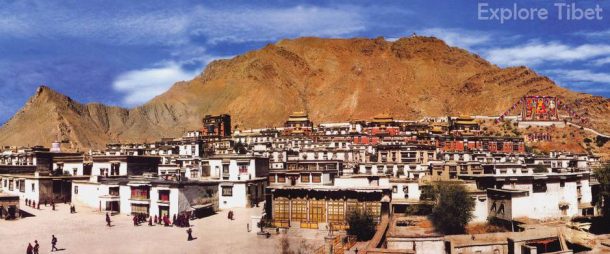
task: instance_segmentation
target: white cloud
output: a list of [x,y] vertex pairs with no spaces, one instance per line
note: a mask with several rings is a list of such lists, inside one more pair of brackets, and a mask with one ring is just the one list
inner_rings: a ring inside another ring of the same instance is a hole
[[[231,56],[213,56],[207,55],[202,52],[202,57],[192,58],[181,62],[171,61],[162,62],[155,65],[156,67],[133,70],[125,72],[117,76],[112,85],[114,90],[124,94],[122,103],[127,106],[136,106],[144,103],[168,90],[174,83],[181,81],[187,81],[192,79],[201,73],[202,69],[210,62],[217,59],[229,58]],[[190,70],[185,69],[183,65],[200,65]]]
[[198,18],[192,23],[195,28],[194,34],[207,36],[210,43],[226,42],[263,41],[288,37],[305,36],[338,37],[354,34],[365,29],[364,22],[360,9],[347,7],[339,8],[328,8],[304,6],[298,6],[289,8],[263,8],[219,10],[209,9],[201,7],[196,9],[193,16]]
[[6,16],[2,15],[4,16],[0,16],[0,34],[10,34],[17,37],[22,37],[26,35],[22,33],[28,29],[28,25],[16,16]]
[[570,69],[554,69],[550,70],[546,70],[541,72],[552,77],[558,81],[562,86],[572,90],[593,94],[606,94],[606,97],[610,89],[610,74],[594,72],[584,69],[578,69],[574,70]]
[[607,88],[606,89],[610,88],[610,74],[604,73],[597,73],[590,70],[582,69],[577,70],[561,69],[556,69],[552,70],[545,71],[563,80],[575,82],[588,82],[603,83],[607,83],[607,85],[601,85]]
[[587,37],[591,39],[595,39],[610,38],[610,28],[609,30],[597,31],[587,31],[574,33],[574,35]]
[[432,28],[430,28],[419,31],[418,34],[430,36],[434,36],[444,41],[449,45],[459,47],[466,49],[470,49],[474,46],[478,46],[488,44],[491,40],[491,34],[488,32],[472,31],[460,29],[433,28]]
[[190,43],[191,36],[202,36],[210,43],[224,42],[271,41],[286,37],[307,36],[333,37],[348,36],[365,29],[366,18],[362,14],[364,10],[358,7],[342,6],[335,8],[329,7],[301,6],[280,8],[270,7],[238,7],[222,9],[199,6],[190,6],[190,8],[168,9],[161,11],[114,11],[106,9],[91,11],[99,6],[90,6],[86,10],[74,9],[56,4],[44,2],[31,7],[18,4],[0,10],[0,36],[47,37],[65,36],[117,45],[182,45]]
[[607,64],[610,64],[610,56],[608,57],[597,59],[594,61],[593,60],[593,64],[599,66]]
[[191,71],[186,71],[178,64],[174,62],[169,62],[157,67],[128,71],[118,76],[113,83],[113,88],[118,91],[126,94],[122,102],[129,106],[135,106],[143,103],[166,91],[177,81],[190,80],[200,72],[199,70]]
[[485,54],[488,60],[496,64],[507,66],[524,65],[533,66],[545,63],[552,63],[556,62],[563,63],[568,62],[589,60],[600,57],[610,56],[610,45],[602,44],[585,44],[578,46],[571,46],[556,42],[545,43],[537,42],[532,42],[527,44],[506,48],[493,48],[486,51]]

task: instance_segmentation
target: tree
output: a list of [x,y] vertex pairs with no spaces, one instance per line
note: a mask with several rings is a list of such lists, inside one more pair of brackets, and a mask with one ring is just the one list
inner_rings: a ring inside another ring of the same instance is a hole
[[436,229],[440,232],[446,234],[460,234],[465,232],[465,228],[468,223],[473,217],[473,212],[475,204],[473,199],[468,194],[466,189],[463,185],[450,183],[442,183],[434,186],[434,191],[436,195],[436,202],[429,217]]
[[365,212],[356,211],[349,214],[347,218],[347,222],[349,226],[347,233],[350,235],[355,235],[359,241],[367,241],[371,239],[375,233],[375,228],[376,224],[373,218],[369,213]]
[[234,146],[234,151],[239,154],[246,154],[248,152],[246,146],[246,145],[241,142],[237,142]]
[[600,184],[600,189],[597,200],[598,200],[598,205],[600,205],[602,209],[602,215],[606,221],[607,220],[610,219],[610,164],[607,164],[602,167],[596,170],[595,171],[595,175]]
[[542,164],[538,164],[534,166],[533,172],[536,173],[547,173],[548,171],[546,167]]

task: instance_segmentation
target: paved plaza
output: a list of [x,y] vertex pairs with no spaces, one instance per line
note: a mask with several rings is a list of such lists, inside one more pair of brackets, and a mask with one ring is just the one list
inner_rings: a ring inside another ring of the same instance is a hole
[[[41,244],[40,253],[51,253],[51,235],[54,234],[58,239],[59,254],[66,253],[279,253],[278,243],[281,236],[273,235],[268,239],[259,238],[255,233],[247,233],[247,225],[250,221],[250,215],[260,215],[262,208],[246,208],[233,209],[235,218],[232,222],[226,218],[228,211],[222,211],[217,214],[204,218],[191,221],[193,236],[197,238],[192,241],[187,241],[186,228],[142,225],[137,227],[133,226],[132,217],[125,215],[112,215],[113,225],[110,229],[105,224],[105,214],[94,211],[90,208],[76,207],[77,214],[70,214],[68,204],[58,204],[54,212],[50,206],[41,206],[41,210],[35,210],[22,204],[22,208],[36,216],[13,221],[0,220],[0,245],[2,249],[1,253],[25,253],[28,243],[33,243],[35,239]],[[307,230],[291,230],[287,235],[294,249],[307,237],[309,246],[317,246],[322,242],[314,239],[323,239],[323,231]]]

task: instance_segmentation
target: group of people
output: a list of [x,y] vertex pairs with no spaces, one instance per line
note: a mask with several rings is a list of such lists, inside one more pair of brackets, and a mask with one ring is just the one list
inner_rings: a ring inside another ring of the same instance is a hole
[[174,213],[173,221],[173,225],[180,227],[190,227],[190,221],[189,223],[190,218],[190,214],[186,213],[181,213],[181,214],[177,216]]
[[26,206],[29,206],[35,209],[40,209],[40,204],[39,202],[37,207],[36,202],[36,201],[28,199],[25,199],[25,202]]
[[[31,207],[35,209],[40,209],[40,206],[42,202],[40,202],[37,204],[35,200],[25,199],[25,203],[26,205]],[[50,201],[53,210],[55,210],[55,203],[52,199],[51,202]],[[44,203],[45,208],[48,204],[48,200],[45,199],[44,202]]]
[[145,214],[134,214],[133,219],[134,226],[138,226],[142,223],[146,222],[148,218],[146,217],[149,217]]
[[34,241],[35,244],[33,245],[30,243],[28,243],[28,246],[26,252],[28,254],[38,254],[39,252],[39,244],[37,240]]
[[[28,243],[28,248],[27,246],[26,253],[29,254],[38,254],[40,246],[37,240],[35,240],[33,245],[30,243]],[[58,241],[56,237],[53,235],[52,234],[51,245],[52,245],[51,252],[60,250],[56,247]]]
[[[164,215],[160,217],[159,218],[156,214],[154,217],[154,224],[161,224],[165,226],[171,226],[171,225],[179,227],[190,227],[190,215],[186,213],[183,213],[177,216],[174,213],[173,220],[170,221],[170,219],[168,215]],[[152,225],[152,216],[149,224]]]
[[[179,227],[188,227],[187,231],[188,237],[188,241],[191,241],[195,239],[192,235],[192,230],[190,227],[190,221],[191,216],[187,213],[182,213],[179,215],[174,214],[173,219],[173,224],[168,215],[159,216],[155,215],[153,220],[153,216],[148,216],[145,214],[133,214],[133,220],[134,226],[138,226],[142,223],[148,221],[149,226],[153,226],[154,224],[163,225],[167,227],[173,225]],[[110,214],[106,212],[106,225],[111,228],[111,223]]]

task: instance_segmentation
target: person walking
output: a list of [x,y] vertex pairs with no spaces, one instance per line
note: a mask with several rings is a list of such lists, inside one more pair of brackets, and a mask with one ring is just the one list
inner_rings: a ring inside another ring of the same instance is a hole
[[52,238],[51,242],[52,246],[51,252],[56,251],[58,250],[56,246],[57,242],[58,242],[57,238],[53,235],[52,234]]
[[30,242],[29,244],[28,242],[28,246],[26,250],[26,254],[33,254],[33,247]]
[[192,237],[192,229],[190,228],[189,227],[186,231],[188,235],[188,239],[186,240],[191,241],[195,238]]
[[106,222],[108,227],[111,227],[111,222],[110,217],[108,211],[106,214]]
[[33,254],[39,254],[39,247],[40,247],[38,242],[39,241],[35,240],[35,244],[33,248]]

